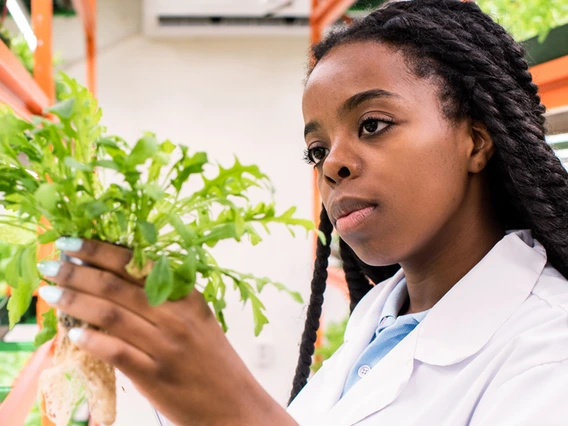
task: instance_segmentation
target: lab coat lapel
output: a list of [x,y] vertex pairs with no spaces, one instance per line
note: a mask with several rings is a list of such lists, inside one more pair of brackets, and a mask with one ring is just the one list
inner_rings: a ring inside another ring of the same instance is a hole
[[[354,400],[360,399],[361,389],[361,382],[347,393],[345,397],[338,401],[341,396],[346,380],[352,367],[368,345],[379,323],[379,318],[385,302],[392,290],[404,275],[404,271],[400,270],[380,288],[372,289],[378,293],[375,297],[370,294],[366,301],[371,302],[370,308],[361,303],[361,309],[356,309],[353,313],[346,331],[344,346],[333,366],[333,374],[328,374],[323,389],[324,395],[320,396],[327,401],[326,411],[328,420],[320,424],[333,425],[339,424],[337,416],[344,417],[346,413],[342,407],[348,407],[347,412],[358,415],[365,411],[364,405],[358,413],[351,409]],[[397,375],[404,374],[404,367],[393,359],[395,365],[391,366]],[[390,393],[385,388],[384,400],[388,400]],[[376,376],[373,369],[368,375]],[[395,380],[391,383],[395,385]],[[353,392],[358,388],[358,392]]]
[[355,424],[370,415],[382,409],[393,402],[404,389],[412,375],[414,364],[414,353],[417,341],[419,325],[395,347],[335,405],[321,425],[348,426]]
[[337,403],[341,395],[346,380],[351,368],[368,344],[378,325],[379,317],[387,297],[397,283],[405,275],[400,269],[395,275],[385,282],[374,288],[362,299],[353,312],[345,333],[344,344],[329,360],[325,361],[321,369],[309,380],[308,384],[297,396],[288,408],[288,412],[302,425],[336,425],[333,421],[321,423],[321,419],[327,416]]

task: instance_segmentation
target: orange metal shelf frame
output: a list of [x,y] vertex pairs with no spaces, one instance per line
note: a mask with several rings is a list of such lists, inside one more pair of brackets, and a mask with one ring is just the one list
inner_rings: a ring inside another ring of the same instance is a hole
[[96,0],[72,0],[75,9],[82,20],[84,29],[86,46],[87,78],[87,86],[92,93],[96,93],[96,22],[97,24],[96,13],[97,9],[96,4]]
[[546,106],[548,110],[555,108],[568,105],[568,55],[542,64],[531,67],[530,71],[533,76],[534,82],[538,85],[542,103]]
[[0,82],[2,86],[3,97],[9,105],[13,106],[14,110],[27,117],[33,114],[41,115],[43,111],[50,103],[50,99],[25,68],[4,43],[0,42]]

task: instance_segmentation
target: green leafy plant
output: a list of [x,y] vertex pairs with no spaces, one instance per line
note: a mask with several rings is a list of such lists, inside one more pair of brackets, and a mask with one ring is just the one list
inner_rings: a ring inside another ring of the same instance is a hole
[[476,0],[481,9],[488,13],[496,19],[519,41],[528,39],[538,35],[542,42],[550,30],[558,26],[568,23],[568,0]]
[[344,336],[349,317],[346,317],[345,319],[339,322],[330,322],[327,326],[324,332],[324,343],[314,351],[315,360],[311,366],[311,371],[314,373],[320,369],[324,361],[328,359],[337,351],[344,341]]
[[[66,76],[61,75],[66,90],[61,95],[61,101],[48,110],[57,120],[35,117],[31,123],[18,118],[7,106],[0,107],[0,204],[7,213],[0,213],[0,238],[18,246],[6,268],[6,277],[13,289],[8,305],[10,325],[16,324],[28,307],[41,280],[36,267],[38,245],[50,243],[63,236],[102,240],[129,247],[134,254],[126,270],[136,278],[146,277],[145,292],[152,306],[181,298],[197,288],[211,305],[223,329],[228,330],[224,316],[226,288],[231,284],[243,303],[250,302],[257,336],[268,321],[259,295],[266,286],[272,286],[301,302],[299,293],[290,291],[282,284],[265,277],[258,277],[224,267],[215,260],[210,249],[223,240],[250,241],[254,246],[262,241],[261,230],[268,232],[271,224],[284,225],[294,236],[293,227],[314,230],[313,222],[294,217],[294,206],[278,215],[273,202],[252,202],[259,192],[272,194],[273,189],[267,176],[254,165],[244,165],[236,158],[230,168],[211,164],[205,152],[192,152],[185,146],[158,140],[154,134],[146,133],[131,148],[121,137],[105,135],[105,129],[100,123],[101,111],[88,90]],[[70,408],[87,396],[93,404],[114,399],[114,371],[95,361],[87,362],[81,356],[79,363],[67,361],[75,355],[66,336],[60,347],[70,355],[62,356],[56,351],[54,368],[44,374],[40,384],[44,389],[67,388],[65,401]],[[43,318],[44,328],[35,339],[39,345],[55,336],[57,320],[51,309]],[[89,369],[100,375],[106,394],[92,395],[100,386],[95,386],[76,371]],[[114,422],[114,413],[109,413],[96,422],[108,424]],[[66,424],[70,410],[66,408],[56,424]],[[42,385],[49,379],[56,386]]]
[[[244,302],[251,301],[257,335],[267,321],[258,293],[267,285],[272,285],[301,302],[299,293],[288,291],[282,284],[219,266],[208,250],[222,240],[248,240],[254,245],[262,241],[258,227],[268,230],[268,224],[278,223],[289,227],[298,226],[308,230],[315,228],[312,222],[294,217],[295,207],[277,216],[274,203],[251,203],[247,195],[254,189],[272,190],[268,178],[254,165],[243,165],[236,159],[231,167],[218,166],[216,175],[209,177],[205,168],[210,167],[206,152],[190,153],[186,146],[177,146],[169,141],[159,142],[153,134],[147,133],[131,148],[120,137],[104,135],[104,128],[100,125],[101,111],[87,90],[68,77],[62,76],[68,90],[62,100],[48,111],[58,117],[56,122],[37,116],[32,124],[20,119],[5,105],[0,110],[0,202],[9,213],[0,215],[1,238],[20,245],[6,269],[15,292],[10,302],[10,323],[15,324],[27,307],[40,280],[36,269],[36,243],[50,243],[62,235],[108,241],[132,248],[134,254],[128,272],[144,276],[150,262],[156,262],[146,281],[146,294],[153,305],[185,296],[196,286],[213,306],[219,322],[227,329],[223,314],[227,284],[232,283]],[[98,169],[110,169],[115,183],[104,185]],[[192,179],[201,180],[201,187],[193,191],[185,191],[185,185]],[[8,227],[19,231],[9,239]],[[41,220],[46,218],[50,225]]]

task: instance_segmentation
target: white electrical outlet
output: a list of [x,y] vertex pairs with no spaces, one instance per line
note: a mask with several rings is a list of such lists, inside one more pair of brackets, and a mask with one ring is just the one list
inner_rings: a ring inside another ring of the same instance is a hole
[[256,368],[263,369],[267,369],[271,368],[274,364],[275,358],[275,354],[274,347],[272,344],[265,342],[261,342],[256,345],[255,363],[254,363]]

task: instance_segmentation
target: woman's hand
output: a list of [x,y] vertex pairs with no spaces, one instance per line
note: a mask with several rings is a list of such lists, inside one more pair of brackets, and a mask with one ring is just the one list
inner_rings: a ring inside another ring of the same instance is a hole
[[168,302],[156,307],[150,306],[143,289],[144,281],[131,278],[124,268],[131,259],[131,252],[124,248],[101,242],[66,238],[58,241],[58,246],[68,254],[93,266],[78,266],[68,262],[47,262],[39,266],[41,272],[60,287],[42,287],[40,294],[49,303],[61,311],[107,331],[108,335],[92,329],[72,329],[68,336],[76,345],[96,357],[116,367],[129,377],[137,388],[162,413],[177,425],[199,426],[262,425],[297,425],[295,421],[262,389],[227,340],[213,313],[197,289],[186,297],[174,302]]

